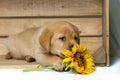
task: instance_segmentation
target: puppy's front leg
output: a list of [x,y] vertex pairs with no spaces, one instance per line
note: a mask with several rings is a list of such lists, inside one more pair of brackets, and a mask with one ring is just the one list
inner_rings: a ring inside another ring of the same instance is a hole
[[35,56],[36,62],[41,64],[43,66],[54,66],[54,69],[58,71],[63,71],[64,67],[65,67],[62,63],[62,58],[59,57],[54,55],[48,54],[37,53]]

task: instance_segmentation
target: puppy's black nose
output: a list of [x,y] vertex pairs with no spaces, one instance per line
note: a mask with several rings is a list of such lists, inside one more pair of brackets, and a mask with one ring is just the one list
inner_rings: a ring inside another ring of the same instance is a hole
[[74,45],[73,44],[69,46],[69,50],[73,50],[72,49]]

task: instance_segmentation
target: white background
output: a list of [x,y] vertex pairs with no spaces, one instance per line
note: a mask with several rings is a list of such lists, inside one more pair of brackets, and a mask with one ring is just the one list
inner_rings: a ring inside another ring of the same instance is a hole
[[24,72],[21,71],[24,69],[0,69],[0,79],[3,80],[120,80],[120,58],[118,57],[113,57],[111,58],[112,62],[111,66],[107,67],[95,67],[96,69],[94,73],[88,75],[74,74],[70,72],[57,72],[53,70],[41,71]]

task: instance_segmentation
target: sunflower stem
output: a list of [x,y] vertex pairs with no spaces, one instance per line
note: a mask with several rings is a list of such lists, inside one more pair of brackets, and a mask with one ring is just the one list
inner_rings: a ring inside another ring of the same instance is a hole
[[36,71],[47,70],[55,68],[52,66],[44,67],[40,67],[36,66],[38,67],[24,69],[23,72],[25,72]]

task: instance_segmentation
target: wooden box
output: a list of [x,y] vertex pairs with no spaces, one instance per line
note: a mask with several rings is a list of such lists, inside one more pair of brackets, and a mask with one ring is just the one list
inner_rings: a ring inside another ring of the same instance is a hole
[[13,60],[15,59],[10,60],[6,60],[5,61],[4,56],[8,51],[6,48],[5,43],[6,38],[10,35],[18,33],[32,27],[38,27],[49,22],[62,21],[66,21],[70,22],[78,27],[82,32],[80,38],[81,36],[81,44],[86,44],[88,47],[92,52],[94,59],[94,63],[95,61],[96,65],[107,66],[109,65],[109,0],[0,0],[0,68],[17,68],[30,67],[36,65],[36,63],[35,62],[31,63],[27,63],[26,61],[18,60]]

